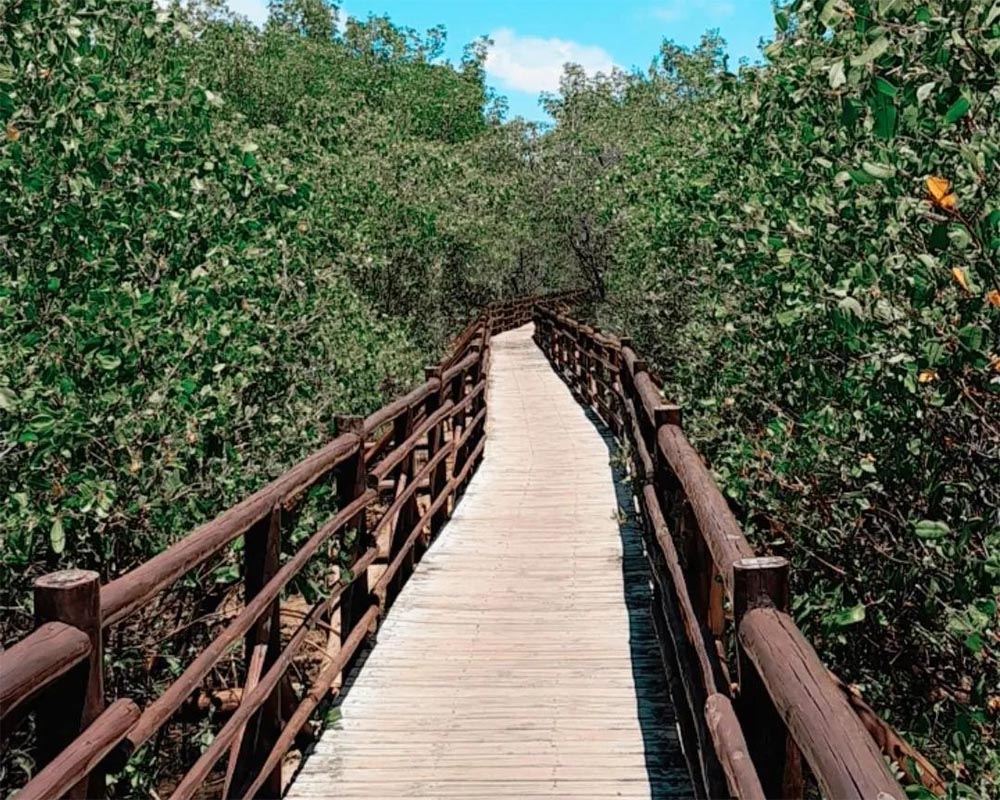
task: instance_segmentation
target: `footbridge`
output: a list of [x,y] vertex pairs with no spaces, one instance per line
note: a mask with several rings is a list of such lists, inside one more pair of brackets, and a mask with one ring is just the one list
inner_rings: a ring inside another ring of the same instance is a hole
[[[456,339],[449,353],[414,391],[367,417],[340,417],[337,437],[286,473],[151,560],[108,583],[82,569],[46,575],[35,584],[36,631],[0,653],[0,703],[5,737],[32,716],[39,768],[17,798],[128,796],[129,762],[158,763],[160,798],[295,798],[800,798],[818,793],[837,800],[903,800],[905,783],[942,791],[935,769],[825,666],[790,616],[789,564],[783,557],[756,554],[684,430],[681,409],[665,401],[661,382],[626,338],[614,337],[568,316],[580,294],[518,299],[489,307]],[[219,561],[237,566],[240,591],[221,596],[211,618],[166,662],[142,661],[151,677],[140,696],[115,696],[126,652],[145,654],[143,633],[157,628],[189,579]]]

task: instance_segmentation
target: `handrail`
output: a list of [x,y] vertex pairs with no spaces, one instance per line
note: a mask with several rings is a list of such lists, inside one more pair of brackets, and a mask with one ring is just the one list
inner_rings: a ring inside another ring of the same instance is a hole
[[302,493],[317,480],[357,452],[361,442],[357,436],[342,436],[335,439],[291,470],[166,550],[101,589],[101,604],[105,627],[123,620],[181,577],[211,558],[255,524],[269,515],[274,507]]
[[[535,340],[582,405],[590,407],[631,450],[631,466],[647,535],[647,548],[654,580],[653,617],[668,670],[679,689],[672,693],[681,729],[690,746],[685,751],[690,771],[703,796],[766,797],[802,797],[804,789],[796,752],[801,751],[827,797],[901,799],[904,795],[882,756],[897,760],[901,773],[940,794],[943,785],[931,765],[858,699],[853,700],[835,683],[788,614],[788,563],[782,558],[757,558],[704,461],[684,435],[680,409],[663,401],[661,383],[627,338],[617,338],[540,304],[534,311]],[[736,643],[736,670],[731,670],[725,655],[727,638]],[[919,763],[920,775],[912,775],[909,760]],[[739,689],[732,701],[728,698],[731,684]]]
[[0,721],[9,718],[17,708],[29,702],[37,693],[87,659],[91,651],[90,640],[86,633],[71,626],[58,622],[45,623],[24,639],[0,653]]
[[120,742],[139,715],[138,705],[127,699],[120,699],[111,705],[74,741],[34,777],[16,795],[22,800],[58,800],[77,784],[86,778],[102,759]]
[[824,795],[831,798],[875,798],[902,797],[898,784],[889,771],[874,741],[829,677],[818,656],[788,615],[771,608],[760,607],[749,611],[739,625],[739,642],[754,664],[781,716],[816,776]]
[[[127,757],[166,725],[232,648],[243,642],[245,674],[249,672],[249,653],[266,650],[263,673],[258,667],[239,707],[174,791],[177,800],[191,796],[222,757],[240,758],[231,772],[235,797],[275,792],[283,755],[375,630],[423,551],[450,514],[485,450],[490,336],[535,319],[537,341],[580,399],[634,448],[634,466],[656,589],[653,616],[664,656],[676,670],[678,718],[690,748],[691,771],[709,796],[799,796],[793,758],[798,746],[824,789],[849,798],[876,786],[886,799],[903,796],[883,762],[875,740],[911,757],[914,753],[859,700],[853,701],[829,676],[787,614],[787,564],[781,559],[757,559],[702,459],[683,435],[680,409],[663,403],[659,381],[630,344],[564,315],[579,292],[504,301],[484,310],[457,338],[457,344],[419,387],[369,416],[338,418],[340,435],[271,483],[139,567],[100,588],[97,574],[81,572],[47,581],[38,630],[0,654],[2,712],[5,716],[43,698],[49,711],[37,721],[53,764],[71,764],[72,787],[89,776],[90,790],[103,785],[103,770],[122,768]],[[125,619],[194,568],[209,562],[242,536],[244,543],[244,605],[142,712],[123,700],[104,711],[102,630]],[[282,642],[277,619],[283,592],[333,542],[344,569],[326,597],[315,603],[287,644]],[[299,699],[289,705],[287,672],[305,638],[336,610],[341,616],[339,648]],[[335,485],[338,511],[282,560],[282,529],[302,496],[319,481]],[[730,672],[721,644],[735,634],[739,695],[730,703]],[[52,708],[79,706],[82,691],[87,699],[77,729],[72,719],[53,727]],[[805,673],[810,701],[820,700],[825,714],[817,721],[794,687]],[[827,755],[843,747],[844,736],[863,739],[840,759]],[[392,491],[389,506],[374,506],[384,489]],[[44,787],[57,786],[43,762]]]
[[[276,479],[140,566],[100,587],[98,574],[75,571],[53,574],[36,583],[36,608],[46,609],[35,631],[0,654],[0,704],[3,716],[38,705],[37,732],[42,772],[28,785],[43,798],[88,779],[84,791],[102,791],[104,770],[122,768],[131,754],[165,726],[233,648],[242,643],[246,653],[243,670],[249,675],[249,653],[265,651],[264,670],[230,719],[191,771],[181,778],[174,796],[189,796],[220,757],[238,757],[232,791],[274,792],[280,777],[280,760],[306,721],[376,628],[423,551],[447,518],[481,460],[486,442],[486,374],[490,363],[490,335],[527,322],[536,304],[559,303],[572,294],[519,298],[488,307],[456,339],[448,354],[421,385],[367,417],[338,417],[338,436]],[[191,571],[211,561],[242,536],[244,543],[244,606],[143,710],[124,700],[105,708],[101,631],[127,619]],[[344,569],[327,597],[314,606],[289,642],[282,644],[277,620],[283,591],[332,542],[336,542]],[[336,610],[341,616],[339,651],[295,708],[289,708],[287,671],[309,632]],[[282,528],[310,487],[331,479],[336,489],[338,511],[282,561]],[[393,501],[371,530],[368,521],[386,479],[394,486]],[[54,764],[68,768],[72,783],[51,777]],[[375,542],[375,534],[388,529],[388,552]],[[85,661],[77,680],[59,680]],[[380,558],[385,567],[369,579],[369,570]],[[79,720],[72,715],[86,697]]]

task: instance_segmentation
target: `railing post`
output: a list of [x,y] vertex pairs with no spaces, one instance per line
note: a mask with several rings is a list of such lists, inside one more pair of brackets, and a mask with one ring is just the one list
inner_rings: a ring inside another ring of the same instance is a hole
[[[388,563],[393,563],[418,519],[416,493],[414,492],[409,499],[405,501],[390,532]],[[387,587],[385,602],[388,609],[413,571],[415,550],[411,548],[402,563],[396,575]],[[393,446],[398,447],[413,434],[413,409],[409,408],[396,418],[393,424]],[[397,494],[400,490],[400,482],[405,481],[407,487],[414,479],[414,454],[412,449],[392,472]]]
[[588,345],[587,357],[588,373],[588,386],[591,404],[595,407],[595,410],[599,410],[600,406],[598,399],[600,388],[600,384],[596,373],[602,368],[598,359],[602,357],[600,351],[600,345],[597,341],[596,337],[600,332],[600,327],[596,325],[592,327],[592,333],[587,337]]
[[[40,765],[46,765],[101,715],[105,706],[103,672],[102,618],[100,600],[100,578],[97,572],[73,569],[43,575],[34,582],[35,627],[51,622],[61,622],[79,629],[89,637],[91,649],[89,658],[44,692],[38,705],[37,736]],[[105,796],[105,779],[100,769],[95,769],[88,778],[80,781],[64,796],[68,798],[99,798]]]
[[[343,508],[365,493],[367,489],[367,470],[365,460],[364,419],[360,416],[341,415],[336,417],[337,435],[352,434],[359,437],[359,446],[356,453],[340,465],[336,478],[338,507]],[[370,595],[367,570],[352,575],[352,581],[340,596],[340,630],[341,646],[347,640],[356,624],[367,613],[370,603]],[[345,525],[342,569],[348,569],[363,554],[371,544],[366,522],[367,511],[363,508]],[[356,659],[356,655],[344,666],[342,680],[345,681]]]
[[[457,444],[466,428],[470,419],[468,413],[469,409],[467,408],[458,413],[453,412],[451,419],[451,441],[449,445],[453,450],[453,461],[451,473],[452,479],[459,474],[465,462],[465,445],[458,449]],[[456,407],[463,401],[466,391],[467,373],[464,368],[452,379],[448,388],[451,400]],[[459,490],[456,487],[456,497]]]
[[[804,794],[801,767],[801,756],[753,664],[744,651],[736,636],[739,689],[738,708],[751,758],[758,773],[766,796],[795,800]],[[742,558],[733,564],[733,605],[735,629],[738,633],[742,618],[755,607],[772,606],[787,613],[789,606],[789,562],[781,557]]]
[[[244,550],[244,602],[249,603],[271,579],[280,567],[282,512],[281,506],[277,504],[271,513],[255,524],[245,533]],[[280,734],[282,721],[280,685],[270,695],[248,726],[234,773],[236,784],[253,771],[254,764],[267,753]],[[259,645],[264,645],[266,650],[260,672],[266,671],[280,655],[280,596],[258,620],[245,637],[245,674],[249,680],[252,670],[253,654]],[[275,769],[267,778],[257,794],[258,798],[280,798],[281,786],[280,769]]]
[[[437,391],[432,391],[426,401],[426,412],[428,417],[437,412],[443,403],[446,388],[442,380],[442,370],[440,366],[430,366],[425,368],[425,379],[430,380],[436,380],[440,383]],[[429,483],[431,504],[437,499],[439,494],[447,486],[447,469],[446,458],[442,460],[431,473]],[[435,456],[444,445],[443,434],[444,421],[442,420],[428,431],[427,437],[428,441],[427,456],[428,460]],[[447,516],[447,502],[432,516],[430,528],[430,535],[425,544],[434,538],[446,522]]]
[[578,325],[575,330],[573,335],[572,364],[572,382],[577,391],[581,396],[585,396],[582,391],[581,384],[583,373],[582,345],[581,340],[585,337]]

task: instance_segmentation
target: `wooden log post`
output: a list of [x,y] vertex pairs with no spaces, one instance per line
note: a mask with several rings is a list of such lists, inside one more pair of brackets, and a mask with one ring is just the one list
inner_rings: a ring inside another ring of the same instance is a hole
[[[451,439],[450,446],[454,448],[451,478],[454,479],[460,472],[465,463],[465,444],[460,449],[456,446],[471,419],[468,407],[453,415],[451,419]],[[459,405],[464,398],[466,390],[467,372],[464,368],[457,375],[453,377],[448,388],[448,395],[455,406]],[[459,493],[456,488],[456,498]]]
[[573,361],[572,374],[572,383],[578,394],[582,397],[586,396],[582,386],[583,377],[586,369],[583,348],[583,343],[584,335],[578,326],[573,332],[572,341],[572,357]]
[[483,390],[473,404],[475,412],[472,417],[484,412],[484,418],[478,425],[476,432],[469,442],[469,454],[478,453],[476,457],[476,463],[470,472],[468,480],[471,480],[472,475],[484,457],[484,449],[478,447],[486,435],[486,419],[489,391],[489,369],[491,361],[491,343],[487,331],[484,335],[483,348],[480,354],[480,358],[474,368],[473,373],[475,377],[473,387],[480,382],[485,382]]
[[571,340],[571,334],[569,328],[563,323],[561,323],[561,369],[563,377],[570,383],[572,357]]
[[624,336],[619,338],[620,348],[616,355],[617,377],[619,396],[619,413],[622,421],[623,431],[628,431],[630,427],[628,410],[627,406],[630,399],[634,401],[635,397],[634,386],[623,352],[626,348],[633,349],[633,342],[630,337]]
[[[431,392],[426,401],[426,413],[428,417],[437,412],[445,400],[446,387],[442,380],[442,370],[440,366],[425,367],[425,379],[439,381],[439,389]],[[446,459],[442,459],[432,472],[429,482],[430,490],[430,498],[432,503],[437,499],[440,492],[445,490],[448,482]],[[433,458],[444,445],[443,428],[443,420],[432,427],[427,433],[427,459]],[[446,502],[432,516],[430,524],[430,536],[424,541],[425,545],[437,535],[447,520]]]
[[[338,467],[336,479],[338,508],[343,508],[363,495],[367,489],[367,469],[365,461],[364,434],[364,419],[359,416],[338,415],[336,419],[337,435],[353,434],[359,437],[360,443],[357,452]],[[370,608],[370,596],[368,574],[366,569],[351,576],[351,582],[340,597],[340,637],[342,646],[355,626]],[[344,526],[341,565],[352,564],[372,545],[367,528],[367,509],[362,509]],[[342,680],[345,681],[356,659],[352,658],[344,666]]]
[[613,415],[610,422],[613,433],[617,437],[622,437],[624,431],[623,424],[627,418],[620,395],[621,391],[620,373],[621,367],[620,351],[611,347],[607,351],[608,361],[611,365],[606,373],[608,384],[608,403]]
[[604,400],[599,395],[601,383],[598,379],[598,372],[603,369],[600,360],[603,356],[600,346],[596,338],[601,329],[595,325],[588,337],[589,348],[588,355],[588,374],[590,402],[599,412],[601,404],[598,400]]
[[[795,799],[805,796],[800,754],[756,669],[737,638],[737,659],[739,690],[737,711],[747,738],[748,749],[767,797]],[[742,558],[733,564],[734,593],[733,598],[734,622],[737,631],[744,616],[753,608],[770,606],[787,613],[789,606],[789,562],[781,557]]]
[[[244,602],[249,603],[274,576],[280,567],[282,523],[282,510],[279,504],[266,516],[250,528],[245,535],[244,552]],[[279,686],[269,696],[258,712],[246,727],[242,744],[231,779],[238,784],[254,772],[254,765],[258,758],[267,753],[280,734],[282,723],[281,691]],[[244,641],[244,654],[245,674],[249,683],[254,672],[266,671],[280,655],[281,647],[280,620],[280,594],[248,632]],[[281,770],[275,770],[264,783],[258,793],[257,798],[280,798],[281,786]],[[260,646],[264,648],[263,664],[259,663]],[[256,652],[258,664],[254,664]]]
[[[100,769],[102,761],[119,743],[129,728],[140,717],[140,710],[132,700],[119,699],[105,710],[73,743],[43,769],[34,776],[27,785],[15,794],[21,800],[51,800],[73,796],[74,786],[88,783],[85,776],[99,774],[103,783],[104,777]],[[104,795],[95,789],[86,797],[95,798]]]
[[[103,713],[105,706],[103,671],[102,618],[100,599],[100,578],[97,572],[75,569],[69,569],[42,576],[34,582],[35,628],[51,622],[61,622],[85,633],[90,641],[90,656],[43,693],[38,705],[37,722],[38,760],[40,767],[48,764],[76,739]],[[88,778],[82,779],[65,794],[66,798],[99,798],[105,796],[105,777],[100,769],[95,769]]]
[[[398,556],[408,535],[419,517],[415,492],[404,503],[398,515],[390,535],[389,551],[387,560],[391,565]],[[387,607],[391,606],[399,592],[412,573],[415,561],[413,547],[405,557],[400,568],[388,586],[385,601]],[[398,447],[408,440],[413,433],[413,410],[411,406],[398,416],[393,422],[393,446]],[[412,449],[393,470],[392,475],[398,493],[401,489],[400,483],[408,485],[415,473],[415,458]]]

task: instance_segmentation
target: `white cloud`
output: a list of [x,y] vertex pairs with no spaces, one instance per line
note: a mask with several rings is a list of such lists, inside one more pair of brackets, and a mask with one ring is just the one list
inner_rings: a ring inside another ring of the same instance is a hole
[[486,69],[489,75],[500,83],[502,88],[536,93],[558,91],[564,65],[569,62],[581,65],[588,74],[611,71],[615,65],[609,53],[599,46],[584,45],[563,39],[520,36],[510,28],[502,28],[491,33],[490,37],[494,43],[487,56]]
[[653,16],[665,22],[676,22],[700,17],[717,20],[733,15],[736,10],[736,4],[728,0],[672,0],[665,5],[652,9]]
[[267,0],[227,0],[227,4],[231,11],[248,18],[257,25],[262,25],[266,20],[268,16]]

